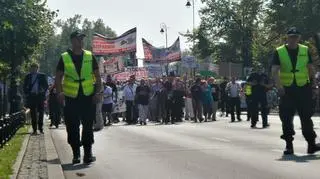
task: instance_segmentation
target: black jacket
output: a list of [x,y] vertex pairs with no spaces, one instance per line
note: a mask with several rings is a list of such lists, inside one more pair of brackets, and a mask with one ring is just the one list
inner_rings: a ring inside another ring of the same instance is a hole
[[[41,99],[45,100],[46,91],[48,90],[48,82],[47,77],[46,75],[42,73],[38,73],[37,78],[38,78],[39,86],[39,94],[41,98]],[[28,74],[27,74],[24,80],[23,89],[24,93],[28,100],[28,96],[30,96],[32,89],[32,74],[30,73]]]

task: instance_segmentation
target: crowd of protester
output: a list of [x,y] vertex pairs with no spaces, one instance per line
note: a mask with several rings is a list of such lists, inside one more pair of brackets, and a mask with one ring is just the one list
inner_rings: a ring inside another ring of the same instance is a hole
[[[231,122],[242,120],[240,116],[241,110],[241,100],[243,96],[243,85],[237,82],[235,78],[230,79],[225,78],[217,80],[213,77],[207,78],[197,77],[190,80],[183,78],[171,76],[159,78],[136,80],[133,74],[126,83],[118,82],[112,82],[111,77],[107,77],[107,81],[105,85],[103,111],[106,125],[111,125],[115,119],[118,123],[118,116],[112,115],[112,105],[117,103],[115,95],[122,87],[123,91],[121,98],[126,105],[125,115],[123,115],[124,121],[128,124],[137,124],[146,125],[147,121],[158,122],[164,124],[180,122],[184,120],[191,120],[195,122],[217,121],[217,115],[231,118]],[[275,105],[277,99],[271,94],[269,98]],[[219,108],[221,112],[217,114]],[[119,86],[117,88],[111,86]],[[272,104],[270,107],[274,107]]]
[[[103,125],[108,126],[119,122],[121,117],[127,124],[135,124],[146,125],[148,121],[164,124],[180,122],[184,120],[199,122],[216,121],[218,117],[230,117],[231,122],[242,120],[240,115],[241,111],[247,109],[242,109],[241,103],[244,95],[244,84],[237,82],[236,78],[226,79],[228,78],[217,79],[210,77],[207,78],[198,76],[193,79],[188,79],[172,76],[150,79],[146,79],[136,80],[134,75],[130,76],[129,81],[114,81],[109,74],[104,81],[104,96],[101,100],[101,104],[98,111],[102,113]],[[58,127],[63,116],[62,106],[57,102],[56,98],[55,85],[49,87],[48,101],[49,117],[51,120],[51,126]],[[271,90],[268,96],[270,108],[277,107],[277,95],[275,90]],[[116,113],[113,108],[120,103],[125,103],[125,109],[123,113]],[[218,110],[221,113],[217,114]]]

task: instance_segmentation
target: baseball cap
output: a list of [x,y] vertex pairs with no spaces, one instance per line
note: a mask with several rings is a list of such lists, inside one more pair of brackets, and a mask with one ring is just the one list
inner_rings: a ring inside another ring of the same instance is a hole
[[76,37],[86,37],[86,35],[78,30],[75,30],[77,31],[72,32],[70,36],[70,39],[72,39]]
[[301,35],[300,31],[295,27],[293,27],[289,28],[289,30],[287,31],[287,35],[290,36],[297,36]]

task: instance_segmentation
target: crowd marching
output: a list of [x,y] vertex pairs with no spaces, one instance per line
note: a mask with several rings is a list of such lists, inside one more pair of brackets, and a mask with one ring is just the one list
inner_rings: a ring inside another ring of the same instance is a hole
[[[104,86],[103,97],[97,111],[102,112],[104,125],[107,126],[120,122],[119,117],[128,124],[135,124],[146,125],[147,121],[160,123],[164,124],[180,122],[184,120],[198,122],[217,121],[217,117],[231,117],[231,122],[235,122],[235,120],[241,121],[240,113],[244,110],[247,111],[247,121],[250,121],[251,117],[252,109],[250,105],[250,94],[248,94],[248,82],[234,79],[229,80],[225,78],[217,80],[212,77],[207,78],[198,76],[192,80],[186,80],[186,78],[175,77],[172,73],[170,76],[161,78],[136,80],[134,75],[130,76],[129,80],[125,82],[113,80],[109,74],[104,81]],[[49,113],[52,120],[51,126],[58,126],[62,114],[59,105],[56,100],[55,89],[53,84],[49,89]],[[269,109],[277,107],[278,99],[276,89],[271,87],[265,91],[267,102],[266,108],[269,113]],[[119,112],[115,108],[122,105],[124,103],[125,109]],[[217,114],[219,108],[221,112]],[[266,123],[264,127],[269,126]]]
[[[213,78],[196,76],[192,79],[177,77],[173,73],[161,78],[136,80],[135,75],[131,75],[126,82],[115,81],[109,74],[104,81],[100,74],[98,64],[92,52],[83,49],[83,39],[86,35],[78,31],[73,32],[70,37],[73,48],[61,54],[57,68],[55,83],[49,87],[49,103],[51,126],[59,127],[60,120],[63,113],[68,136],[68,140],[73,152],[73,164],[80,163],[80,146],[84,148],[84,155],[83,162],[88,164],[96,160],[92,153],[92,146],[94,142],[93,129],[100,130],[98,126],[99,121],[106,126],[119,122],[121,117],[128,125],[134,124],[147,125],[147,122],[158,122],[164,124],[172,124],[186,120],[197,122],[217,121],[217,109],[221,109],[220,117],[230,115],[231,122],[241,121],[241,109],[245,108],[247,112],[247,120],[251,122],[251,128],[256,128],[261,110],[262,128],[269,128],[268,116],[271,108],[279,106],[279,116],[282,123],[282,129],[283,133],[280,138],[286,141],[285,155],[293,154],[294,127],[293,122],[294,116],[297,111],[301,121],[302,133],[308,144],[307,154],[312,154],[320,150],[320,145],[316,144],[316,132],[311,118],[315,112],[317,91],[319,90],[312,63],[312,59],[308,47],[300,44],[300,32],[293,26],[287,33],[287,43],[278,47],[275,51],[272,63],[272,78],[267,77],[261,66],[253,70],[245,81],[240,81],[233,77],[229,80],[225,77],[221,82]],[[26,76],[24,83],[24,92],[27,98],[27,105],[31,110],[33,134],[37,134],[37,129],[43,134],[43,119],[45,92],[48,88],[48,84],[44,74],[38,72],[39,66],[34,64],[31,69],[31,73]],[[125,110],[118,110],[119,106],[125,106]],[[80,124],[82,124],[82,135],[80,135]]]

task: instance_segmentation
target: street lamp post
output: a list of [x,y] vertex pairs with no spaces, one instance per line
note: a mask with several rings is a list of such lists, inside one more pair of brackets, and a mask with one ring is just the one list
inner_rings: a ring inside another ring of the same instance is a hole
[[[192,6],[193,10],[193,29],[192,32],[194,36],[195,22],[195,0],[192,0],[192,4],[190,1],[191,0],[188,0],[186,4],[186,7],[189,8]],[[195,44],[195,40],[193,38],[193,46]]]
[[[166,24],[165,23],[161,23],[160,26],[160,33],[163,33],[161,34],[165,33],[165,47],[167,51],[168,45],[168,37],[167,33],[168,29]],[[165,66],[166,70],[166,74],[168,77],[169,73],[169,65],[167,57],[166,60],[166,68]]]
[[[195,0],[192,0],[192,4],[190,1],[191,0],[188,0],[186,4],[186,7],[189,8],[192,6],[193,12],[192,11],[193,15],[193,27],[192,31],[193,37],[193,49],[195,46],[195,40],[194,36],[195,34],[194,35],[195,25]],[[195,76],[195,72],[196,70],[194,67],[193,72],[193,76]]]

